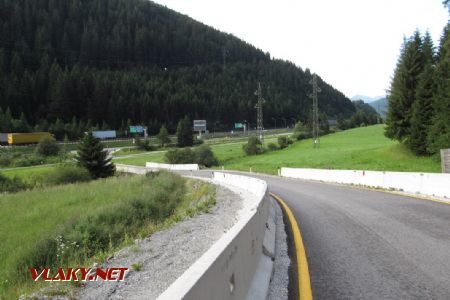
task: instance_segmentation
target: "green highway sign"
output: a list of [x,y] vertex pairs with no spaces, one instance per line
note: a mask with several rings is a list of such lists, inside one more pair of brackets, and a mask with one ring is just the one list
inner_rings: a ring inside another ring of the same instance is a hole
[[142,126],[129,126],[129,129],[130,133],[143,133],[144,131],[144,127]]
[[242,123],[235,123],[235,129],[244,128],[244,124]]

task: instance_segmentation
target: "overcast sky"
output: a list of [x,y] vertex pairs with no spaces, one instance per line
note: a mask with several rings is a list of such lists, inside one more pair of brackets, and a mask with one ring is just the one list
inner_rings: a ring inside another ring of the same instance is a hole
[[275,57],[291,61],[303,68],[308,68],[319,75],[326,81],[349,97],[359,94],[373,97],[384,96],[395,67],[403,37],[412,35],[416,28],[422,31],[429,30],[437,46],[441,34],[449,15],[440,0],[259,0],[155,0],[157,2],[215,28],[234,35],[250,43]]

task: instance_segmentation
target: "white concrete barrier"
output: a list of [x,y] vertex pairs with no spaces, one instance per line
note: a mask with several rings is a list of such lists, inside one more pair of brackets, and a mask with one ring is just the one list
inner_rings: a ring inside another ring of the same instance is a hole
[[294,168],[288,168],[282,167],[280,176],[294,178],[332,182],[348,184],[362,185],[367,186],[402,191],[410,193],[432,196],[450,198],[450,174],[432,173],[400,172],[367,171],[357,170],[332,170],[316,169]]
[[244,201],[244,206],[239,215],[239,219],[232,228],[228,231],[166,290],[158,299],[194,299],[251,299],[255,294],[250,288],[264,289],[263,284],[255,284],[255,273],[272,260],[263,255],[263,243],[269,211],[269,202],[266,182],[261,180],[244,176],[214,172],[214,183],[234,186],[253,194],[253,200]]
[[146,168],[147,167],[135,166],[119,164],[115,164],[117,172],[118,171],[126,172],[128,173],[141,174],[145,174],[149,172],[151,172],[151,170]]
[[166,164],[162,163],[146,162],[146,166],[147,168],[158,169],[177,170],[180,171],[184,170],[186,171],[195,170],[199,170],[199,168],[198,164]]

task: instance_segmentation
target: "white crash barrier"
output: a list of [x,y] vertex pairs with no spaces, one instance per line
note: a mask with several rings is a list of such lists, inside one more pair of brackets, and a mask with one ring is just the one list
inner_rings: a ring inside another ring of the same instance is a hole
[[198,164],[166,164],[162,163],[146,162],[146,167],[149,168],[156,169],[160,169],[175,170],[182,171],[199,170],[199,168]]
[[244,206],[239,215],[239,219],[232,228],[228,231],[167,289],[158,299],[190,299],[194,300],[211,299],[247,299],[252,297],[254,287],[264,288],[254,284],[255,274],[264,256],[262,251],[269,211],[269,202],[266,182],[261,180],[244,176],[214,172],[214,183],[238,187],[252,194],[252,199],[244,202]]
[[331,170],[317,169],[295,168],[288,168],[282,167],[280,175],[284,177],[323,181],[367,186],[400,191],[431,196],[450,198],[450,174],[432,173],[400,172],[367,171],[357,170]]
[[149,172],[151,172],[152,171],[146,168],[147,167],[134,166],[119,164],[115,164],[117,172],[118,171],[120,171],[128,173],[141,174],[145,174]]

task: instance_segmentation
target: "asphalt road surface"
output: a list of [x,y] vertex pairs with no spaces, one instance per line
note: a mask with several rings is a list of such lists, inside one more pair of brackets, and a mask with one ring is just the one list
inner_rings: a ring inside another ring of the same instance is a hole
[[279,195],[287,202],[298,221],[307,255],[313,295],[314,299],[450,299],[450,205],[420,199],[336,185],[263,176],[257,176],[266,179],[270,191]]
[[251,174],[245,174],[267,180],[270,191],[282,197],[292,210],[298,222],[306,251],[313,295],[313,299],[450,299],[450,204],[441,203],[404,196],[337,185]]

